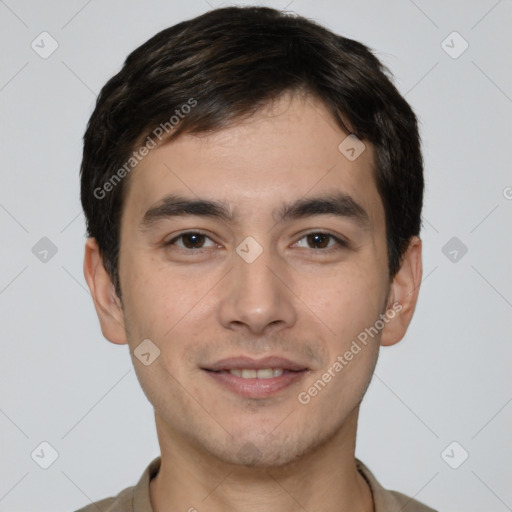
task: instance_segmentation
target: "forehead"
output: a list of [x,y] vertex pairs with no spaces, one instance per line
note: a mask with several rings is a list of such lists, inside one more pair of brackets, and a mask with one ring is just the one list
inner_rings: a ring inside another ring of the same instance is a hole
[[374,150],[371,144],[349,140],[322,102],[310,96],[285,95],[266,106],[249,118],[218,131],[199,135],[184,134],[171,142],[153,149],[131,172],[123,210],[123,218],[128,217],[131,223],[142,219],[146,211],[171,192],[192,198],[210,198],[228,203],[234,218],[251,216],[253,211],[265,209],[271,217],[282,203],[297,198],[341,191],[349,195],[367,210],[373,226],[383,223],[384,211],[375,185],[374,170]]

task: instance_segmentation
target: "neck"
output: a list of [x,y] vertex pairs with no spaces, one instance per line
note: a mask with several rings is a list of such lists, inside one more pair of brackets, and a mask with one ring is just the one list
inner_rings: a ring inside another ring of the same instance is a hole
[[224,512],[293,512],[298,510],[317,511],[353,510],[373,512],[373,499],[367,483],[357,470],[355,463],[355,441],[358,411],[354,410],[342,428],[332,438],[292,463],[277,467],[250,467],[226,463],[203,452],[199,452],[175,432],[170,433],[161,418],[156,413],[156,424],[162,454],[160,471],[150,482],[150,495],[154,512],[193,511]]

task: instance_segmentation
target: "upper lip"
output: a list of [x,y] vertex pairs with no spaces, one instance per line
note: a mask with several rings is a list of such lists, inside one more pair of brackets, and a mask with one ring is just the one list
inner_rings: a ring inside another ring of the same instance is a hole
[[260,359],[255,359],[243,356],[235,357],[222,359],[210,365],[203,367],[204,370],[217,371],[237,369],[256,369],[254,370],[273,368],[295,371],[307,370],[308,368],[303,365],[278,356],[271,356]]

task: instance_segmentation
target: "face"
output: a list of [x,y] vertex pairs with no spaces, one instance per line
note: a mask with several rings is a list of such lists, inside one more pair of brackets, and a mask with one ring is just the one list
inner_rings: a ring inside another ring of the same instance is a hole
[[[337,148],[347,135],[339,129],[324,106],[312,97],[285,96],[244,122],[206,136],[187,135],[151,151],[132,172],[122,215],[119,264],[124,328],[138,379],[167,434],[223,461],[238,464],[243,462],[268,466],[288,463],[339,433],[356,410],[370,380],[378,355],[380,332],[361,343],[361,333],[377,324],[386,310],[389,287],[384,211],[373,175],[374,150],[368,143],[359,157],[352,161]],[[152,364],[145,365],[133,354],[143,339],[147,361]]]

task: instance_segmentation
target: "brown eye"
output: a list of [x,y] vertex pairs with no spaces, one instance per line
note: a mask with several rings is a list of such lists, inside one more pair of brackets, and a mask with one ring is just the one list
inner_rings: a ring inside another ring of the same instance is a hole
[[316,233],[308,235],[307,234],[307,238],[308,244],[315,246],[312,248],[323,248],[327,247],[329,243],[330,235],[328,235],[321,233]]
[[[166,246],[170,246],[175,245],[180,248],[185,249],[201,249],[209,247],[215,245],[208,236],[198,232],[186,232],[176,237],[165,244]],[[210,245],[205,245],[208,240],[210,240]]]
[[199,248],[203,245],[205,237],[204,235],[197,233],[189,233],[182,235],[183,244],[185,247],[190,249]]
[[306,235],[300,239],[297,243],[298,246],[312,249],[316,250],[320,249],[324,249],[328,251],[333,250],[339,249],[344,247],[348,247],[348,244],[343,240],[329,233],[319,232],[313,232]]

